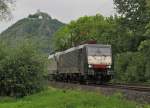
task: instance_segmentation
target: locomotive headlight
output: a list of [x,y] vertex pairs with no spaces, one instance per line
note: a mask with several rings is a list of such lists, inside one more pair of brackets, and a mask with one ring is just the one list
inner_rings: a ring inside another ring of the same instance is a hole
[[110,69],[112,67],[110,65],[106,67]]
[[91,68],[92,68],[92,65],[89,64],[88,67]]

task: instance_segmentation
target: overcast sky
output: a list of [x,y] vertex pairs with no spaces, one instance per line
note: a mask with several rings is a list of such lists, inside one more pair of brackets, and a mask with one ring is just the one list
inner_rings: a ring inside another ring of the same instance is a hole
[[55,18],[65,23],[69,23],[72,20],[74,20],[82,16],[87,15],[94,15],[98,13],[100,13],[105,16],[108,16],[113,15],[115,11],[114,12],[113,0],[16,0],[16,3],[15,10],[12,11],[13,17],[13,18],[11,21],[7,22],[0,22],[0,32],[4,30],[14,23],[20,19],[21,19],[28,16],[29,14],[33,14],[34,13],[39,9],[43,12],[45,12],[49,14],[52,18]]

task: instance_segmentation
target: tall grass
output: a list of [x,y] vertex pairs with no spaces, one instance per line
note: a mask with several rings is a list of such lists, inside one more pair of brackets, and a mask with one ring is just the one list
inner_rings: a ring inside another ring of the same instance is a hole
[[75,91],[69,90],[63,90],[51,88],[50,89],[34,95],[25,97],[23,99],[15,100],[14,100],[7,98],[3,100],[2,98],[0,101],[0,108],[150,108],[150,105],[146,105],[142,107],[142,106],[135,103],[124,100],[122,96],[119,94],[118,94],[111,96],[105,96],[97,93],[80,91],[80,90]]

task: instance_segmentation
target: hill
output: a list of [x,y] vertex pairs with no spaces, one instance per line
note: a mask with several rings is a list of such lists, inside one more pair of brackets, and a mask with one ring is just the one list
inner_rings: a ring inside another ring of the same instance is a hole
[[7,40],[12,45],[16,44],[17,42],[18,41],[26,39],[28,39],[36,41],[42,45],[46,51],[49,49],[50,44],[50,40],[54,33],[60,28],[65,25],[65,24],[61,22],[56,19],[52,19],[47,13],[39,12],[36,13],[32,15],[30,15],[26,18],[20,20],[14,24],[6,30],[0,34],[0,38],[3,40]]

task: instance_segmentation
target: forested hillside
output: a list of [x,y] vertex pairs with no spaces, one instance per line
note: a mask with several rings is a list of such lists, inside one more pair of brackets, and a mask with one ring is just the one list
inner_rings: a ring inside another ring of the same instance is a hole
[[134,1],[128,0],[127,1],[121,0],[114,0],[114,2],[116,6],[117,11],[120,15],[111,16],[109,17],[105,17],[99,14],[95,16],[86,16],[82,17],[75,21],[73,21],[69,24],[57,31],[53,39],[53,43],[55,47],[55,50],[60,50],[58,51],[64,50],[71,47],[79,45],[82,41],[89,40],[96,40],[98,43],[103,44],[111,44],[113,49],[113,55],[114,67],[113,65],[114,71],[114,75],[115,81],[120,82],[130,82],[135,83],[140,82],[145,82],[149,83],[150,81],[150,26],[150,6],[148,1],[146,0],[137,1],[133,0]]
[[14,45],[18,42],[17,41],[23,40],[26,39],[33,40],[33,41],[38,43],[39,46],[47,52],[49,52],[50,48],[51,45],[49,44],[51,43],[50,40],[53,34],[61,27],[65,25],[61,22],[55,19],[53,19],[47,14],[42,12],[38,12],[32,15],[29,15],[28,18],[25,18],[17,22],[6,30],[5,31],[1,33],[0,38],[3,40],[7,40],[9,44]]

